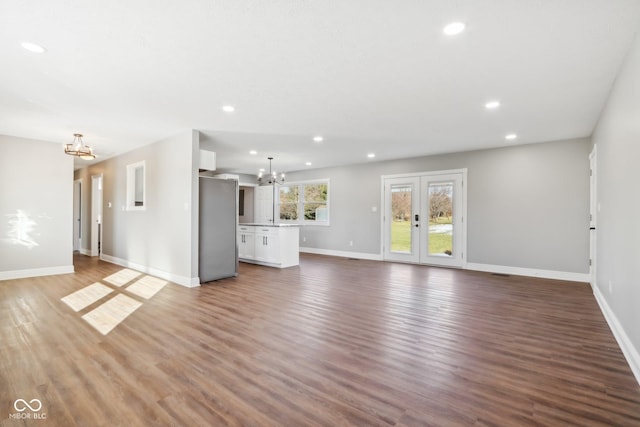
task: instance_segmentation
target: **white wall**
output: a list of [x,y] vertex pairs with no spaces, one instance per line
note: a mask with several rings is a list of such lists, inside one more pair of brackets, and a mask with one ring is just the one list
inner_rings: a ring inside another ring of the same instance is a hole
[[[76,177],[88,177],[103,173],[103,223],[102,256],[106,260],[135,268],[190,287],[199,284],[197,266],[198,252],[198,203],[197,190],[199,135],[197,131],[189,130],[155,143],[131,151],[88,167],[85,171],[76,171]],[[125,210],[127,165],[145,160],[146,167],[145,175],[146,185],[146,210]],[[90,221],[90,197],[85,197],[83,221],[87,225]]]
[[73,230],[73,157],[64,154],[61,144],[0,135],[0,224],[0,280],[6,279],[73,272]]
[[597,214],[597,277],[594,291],[621,346],[640,383],[640,247],[640,194],[639,190],[640,180],[640,40],[637,35],[616,81],[593,136],[593,141],[597,147],[597,185],[600,208]]
[[[506,267],[543,274],[559,272],[558,276],[587,281],[589,252],[588,229],[589,195],[589,161],[590,139],[570,140],[382,162],[377,162],[287,174],[290,181],[330,178],[330,227],[306,226],[301,229],[301,247],[341,252],[353,252],[359,254],[380,254],[381,243],[380,228],[382,211],[380,181],[382,175],[468,168],[467,190],[468,194],[467,224],[468,230],[467,261],[483,267]],[[375,205],[377,212],[371,210]]]

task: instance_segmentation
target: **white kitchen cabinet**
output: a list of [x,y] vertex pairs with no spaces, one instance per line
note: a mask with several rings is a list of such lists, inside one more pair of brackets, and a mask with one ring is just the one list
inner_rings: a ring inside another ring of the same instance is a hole
[[273,264],[280,263],[281,258],[279,248],[279,229],[275,227],[265,227],[257,226],[255,229],[255,249],[254,258],[256,261]]
[[255,249],[255,227],[251,226],[238,226],[238,258],[243,259],[254,259]]
[[[294,226],[268,225],[243,225],[239,227],[239,245],[243,246],[242,237],[244,236],[245,245],[248,245],[252,235],[254,245],[252,254],[249,248],[242,250],[239,249],[239,260],[241,261],[282,268],[299,265],[299,228]],[[253,235],[249,230],[253,228]],[[243,253],[248,255],[243,257]]]

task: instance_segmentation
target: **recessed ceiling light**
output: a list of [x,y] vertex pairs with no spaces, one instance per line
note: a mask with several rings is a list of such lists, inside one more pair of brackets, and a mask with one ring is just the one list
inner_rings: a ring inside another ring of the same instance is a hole
[[490,101],[485,104],[485,107],[488,109],[495,109],[499,107],[501,105],[499,101]]
[[23,48],[31,52],[36,53],[42,53],[46,52],[46,49],[40,45],[29,42],[22,42],[21,45]]
[[462,32],[465,28],[465,24],[461,22],[454,22],[447,25],[443,28],[443,33],[447,35],[456,35]]
[[505,136],[505,139],[510,140],[515,140],[517,138],[517,134],[511,133],[513,134],[509,134]]
[[306,162],[305,164],[306,166],[310,166],[313,164],[310,162]]
[[248,152],[250,153],[248,154],[255,155],[257,154],[257,151],[255,150],[252,150]]
[[323,141],[323,137],[321,136],[315,136],[314,138],[313,136],[313,141],[316,142],[321,142]]
[[367,154],[367,157],[370,158],[375,158],[376,154],[375,156],[375,153],[371,153]]
[[235,111],[235,107],[234,107],[230,105],[226,105],[222,107],[222,110],[225,112],[230,113]]

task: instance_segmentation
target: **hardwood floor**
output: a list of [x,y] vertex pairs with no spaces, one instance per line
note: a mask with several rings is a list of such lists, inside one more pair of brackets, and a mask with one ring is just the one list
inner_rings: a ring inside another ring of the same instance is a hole
[[[381,426],[640,425],[640,390],[598,307],[588,284],[519,277],[504,277],[484,273],[302,254],[300,266],[282,270],[240,263],[240,276],[189,289],[170,283],[147,301],[120,288],[77,313],[60,299],[118,271],[121,267],[82,256],[75,257],[76,274],[0,282],[0,425],[117,426],[243,426],[334,426],[338,425]],[[80,317],[120,293],[136,299],[143,304],[105,336]],[[10,418],[16,399],[40,399],[45,420]]]

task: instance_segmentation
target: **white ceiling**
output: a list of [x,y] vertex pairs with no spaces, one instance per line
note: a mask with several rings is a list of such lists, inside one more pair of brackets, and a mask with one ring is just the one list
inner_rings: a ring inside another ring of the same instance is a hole
[[[304,162],[313,162],[313,168],[370,161],[365,155],[375,151],[377,160],[504,146],[506,133],[518,133],[517,144],[590,136],[640,20],[640,0],[181,0],[40,0],[1,0],[0,9],[0,133],[61,143],[71,142],[73,133],[80,132],[102,159],[192,128],[202,131],[204,140],[214,141],[221,171],[254,173],[272,155],[276,169],[290,171],[308,168]],[[442,27],[453,20],[467,23],[466,31],[454,38],[443,35]],[[48,52],[38,55],[20,48],[24,40],[45,46]],[[494,98],[503,102],[499,110],[487,111],[483,105]],[[226,103],[237,107],[231,115],[220,110]],[[323,143],[312,142],[313,135],[323,135]]]

